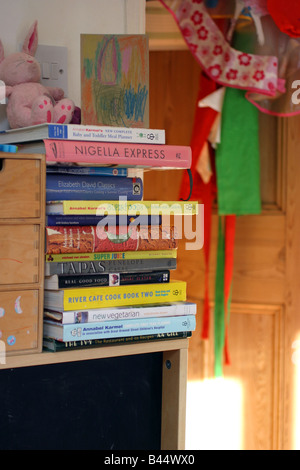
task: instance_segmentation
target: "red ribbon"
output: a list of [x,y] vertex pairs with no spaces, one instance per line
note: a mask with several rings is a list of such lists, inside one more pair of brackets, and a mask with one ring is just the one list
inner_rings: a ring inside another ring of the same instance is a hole
[[[212,126],[218,113],[210,108],[200,108],[197,104],[192,135],[190,146],[192,150],[192,162],[191,171],[194,181],[191,199],[201,201],[204,205],[204,240],[205,274],[203,322],[201,335],[203,339],[208,339],[209,335],[210,319],[209,296],[209,261],[211,233],[211,227],[212,207],[216,192],[215,179],[213,176],[208,183],[204,183],[196,168],[197,163],[204,145],[207,141]],[[216,90],[216,83],[203,74],[201,75],[197,102]],[[183,176],[180,192],[180,197],[185,199],[189,191],[189,182],[187,172]]]

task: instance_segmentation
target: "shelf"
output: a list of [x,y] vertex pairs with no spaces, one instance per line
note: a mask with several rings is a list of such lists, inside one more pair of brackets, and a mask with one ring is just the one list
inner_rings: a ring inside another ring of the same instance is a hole
[[[38,339],[38,348],[30,350],[26,343],[23,349],[7,352],[0,349],[0,368],[5,376],[18,373],[14,369],[51,365],[110,358],[158,353],[162,353],[161,371],[162,375],[161,442],[161,449],[184,449],[185,443],[185,418],[187,373],[188,339],[170,339],[166,340],[93,347],[55,352],[38,352],[42,350],[43,316],[43,296],[44,256],[43,243],[36,243],[34,247],[38,253],[36,264],[31,267],[33,256],[28,257],[31,270],[27,269],[23,275],[16,278],[16,273],[14,265],[11,269],[11,277],[6,278],[2,281],[8,283],[1,286],[2,301],[10,294],[5,310],[14,312],[11,301],[16,299],[17,292],[22,288],[24,292],[23,297],[31,295],[33,291],[40,291],[36,302],[38,306],[37,325],[33,325]],[[45,180],[46,174],[44,156],[22,155],[22,159],[29,161],[28,166],[36,169],[36,161],[40,160],[39,173],[33,182],[29,184],[26,178],[19,174],[19,167],[16,163],[21,158],[19,154],[3,154],[8,163],[6,170],[14,181],[23,181],[23,187],[15,186],[6,181],[9,191],[2,185],[1,199],[2,205],[2,212],[0,219],[0,228],[4,234],[1,238],[13,242],[13,248],[18,247],[27,253],[26,240],[30,240],[34,237],[27,233],[28,227],[39,225],[39,236],[41,241],[44,229],[45,211]],[[14,240],[11,235],[11,230],[17,222],[25,234],[23,238],[17,231],[18,239]],[[27,199],[31,197],[32,203],[24,204],[24,193]],[[16,200],[15,194],[11,187],[16,187],[18,191],[18,199]],[[21,325],[20,329],[22,333],[30,330]],[[35,370],[24,370],[26,376]],[[28,213],[23,211],[28,205],[30,209]],[[33,271],[37,265],[38,275]],[[3,261],[6,256],[7,249],[3,255]],[[38,189],[33,191],[34,183]],[[12,209],[7,209],[9,203]],[[28,274],[33,273],[28,280]],[[13,390],[18,394],[20,390]]]
[[149,342],[114,346],[110,346],[90,348],[57,352],[46,352],[30,354],[24,354],[21,356],[11,356],[6,358],[6,364],[0,364],[0,370],[7,369],[43,365],[70,362],[95,359],[99,359],[150,353],[171,351],[184,349],[188,349],[188,339],[178,339],[176,340],[169,340]]

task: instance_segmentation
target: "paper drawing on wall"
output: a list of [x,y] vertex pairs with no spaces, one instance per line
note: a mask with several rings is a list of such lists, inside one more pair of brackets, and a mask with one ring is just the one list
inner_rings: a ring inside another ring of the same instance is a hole
[[149,58],[148,41],[146,35],[105,35],[81,34],[81,95],[82,123],[86,125],[103,125],[125,127],[149,127]]

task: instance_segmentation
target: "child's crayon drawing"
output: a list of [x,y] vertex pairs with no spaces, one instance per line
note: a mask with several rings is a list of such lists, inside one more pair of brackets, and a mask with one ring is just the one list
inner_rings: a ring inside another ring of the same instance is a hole
[[149,58],[148,41],[146,35],[109,35],[81,34],[81,102],[82,124],[89,125],[103,125],[125,127],[149,127]]

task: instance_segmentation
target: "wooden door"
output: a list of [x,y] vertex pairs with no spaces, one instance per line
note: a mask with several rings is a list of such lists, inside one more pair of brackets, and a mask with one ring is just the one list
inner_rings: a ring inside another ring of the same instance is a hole
[[[234,380],[240,385],[242,393],[241,426],[241,449],[292,449],[295,444],[297,422],[294,417],[297,407],[297,370],[300,322],[300,262],[300,159],[298,155],[300,118],[278,119],[260,113],[261,179],[262,214],[255,216],[246,216],[237,218],[232,304],[229,331],[229,347],[232,365],[225,367],[225,378]],[[200,73],[199,66],[188,51],[150,51],[150,127],[166,129],[167,143],[189,145],[190,140]],[[188,378],[190,382],[213,378],[213,330],[209,341],[203,342],[200,337],[204,279],[203,251],[185,251],[183,239],[179,247],[178,267],[173,277],[188,281],[188,298],[198,303],[197,329],[190,341]],[[145,173],[145,199],[177,199],[182,175],[181,171],[150,172]],[[210,296],[213,304],[217,234],[217,217],[214,216],[213,225],[210,270]]]

